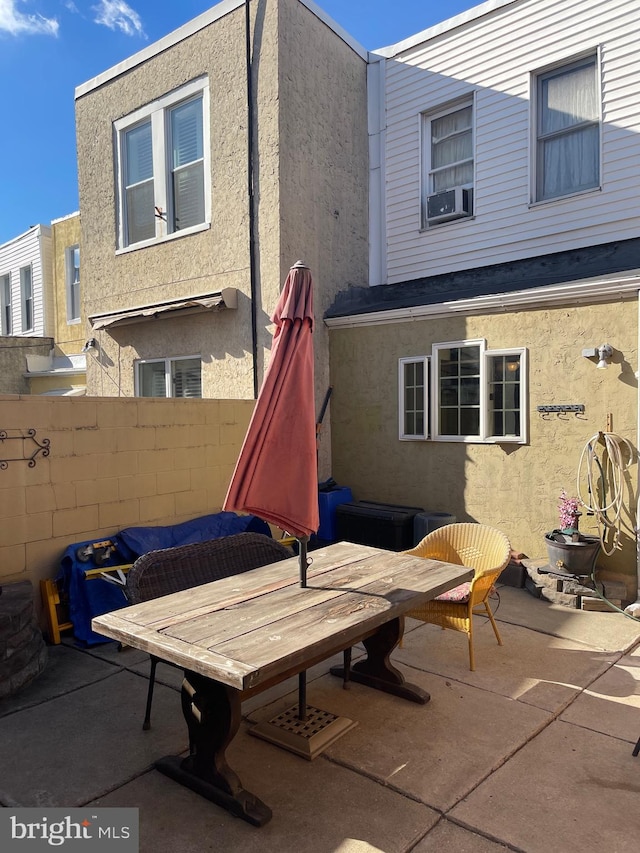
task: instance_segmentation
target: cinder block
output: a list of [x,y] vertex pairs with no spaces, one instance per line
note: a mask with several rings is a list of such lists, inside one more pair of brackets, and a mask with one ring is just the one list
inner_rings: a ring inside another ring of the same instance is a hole
[[518,588],[522,588],[525,586],[526,572],[525,568],[522,564],[511,561],[499,576],[499,583]]
[[[606,602],[598,597],[582,596],[581,599],[581,609],[588,611],[611,612],[617,612]],[[621,600],[610,600],[610,603],[615,607],[621,608]]]

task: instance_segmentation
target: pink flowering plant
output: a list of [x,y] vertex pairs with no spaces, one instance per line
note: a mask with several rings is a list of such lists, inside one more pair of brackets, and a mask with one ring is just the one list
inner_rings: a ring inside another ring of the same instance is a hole
[[579,510],[580,502],[578,498],[574,497],[569,497],[564,489],[563,489],[560,495],[558,508],[559,514],[560,527],[562,530],[569,529],[577,529],[578,525],[578,518],[580,514]]

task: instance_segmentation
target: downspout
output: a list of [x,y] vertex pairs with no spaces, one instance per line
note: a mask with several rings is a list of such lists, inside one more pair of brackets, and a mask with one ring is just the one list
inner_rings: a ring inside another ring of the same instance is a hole
[[[636,561],[637,583],[637,596],[636,601],[627,606],[624,612],[628,615],[640,619],[640,526],[638,516],[638,498],[640,486],[640,460],[636,455],[637,473],[636,504],[635,526],[636,542]],[[639,387],[637,401],[637,434],[636,441],[637,455],[640,448],[640,389]],[[638,325],[637,329],[638,341],[638,352],[640,356],[640,291],[638,291]],[[639,364],[639,369],[636,373],[636,378],[638,378],[640,373],[640,361]]]
[[247,166],[248,188],[249,242],[249,260],[251,304],[251,322],[254,399],[257,399],[259,387],[258,380],[258,351],[257,328],[257,299],[258,295],[255,232],[254,189],[253,98],[252,73],[251,44],[250,0],[245,1],[245,24],[247,95]]

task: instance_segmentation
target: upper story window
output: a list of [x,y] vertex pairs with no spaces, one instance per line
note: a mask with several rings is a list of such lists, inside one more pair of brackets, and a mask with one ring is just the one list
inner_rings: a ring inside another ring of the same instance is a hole
[[20,269],[21,305],[21,328],[22,332],[32,331],[34,324],[33,294],[32,277],[32,270],[31,266],[27,266]]
[[449,221],[471,215],[473,211],[474,164],[473,102],[468,100],[422,116],[422,154],[423,166],[422,189],[422,221],[423,227]]
[[601,111],[598,67],[596,55],[591,55],[537,75],[535,79],[537,108],[536,131],[536,201],[543,201],[598,187],[600,183],[600,117]]
[[8,273],[0,277],[0,322],[1,326],[0,329],[1,334],[9,336],[13,334],[12,311],[11,275]]
[[503,350],[486,350],[484,340],[434,343],[431,356],[399,359],[399,435],[401,439],[423,440],[427,438],[444,441],[507,442],[526,442],[527,398],[526,350],[522,348]]
[[207,78],[200,78],[115,122],[117,149],[119,193],[119,248],[145,245],[176,235],[206,227],[210,219],[209,186],[209,92]]
[[188,357],[186,358],[172,358],[141,360],[136,363],[136,382],[137,396],[146,397],[165,397],[198,398],[202,397],[201,388],[201,357]]
[[78,245],[69,247],[65,251],[66,300],[67,306],[67,321],[72,322],[80,320],[80,250]]

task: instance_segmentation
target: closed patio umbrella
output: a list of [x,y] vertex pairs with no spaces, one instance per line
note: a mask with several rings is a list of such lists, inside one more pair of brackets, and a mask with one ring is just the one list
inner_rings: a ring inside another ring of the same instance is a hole
[[281,295],[271,318],[275,326],[270,360],[226,497],[223,509],[248,512],[276,525],[300,541],[301,586],[306,587],[307,545],[310,534],[317,531],[319,524],[314,381],[313,326],[313,284],[310,269],[299,260],[289,271]]

